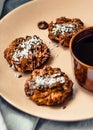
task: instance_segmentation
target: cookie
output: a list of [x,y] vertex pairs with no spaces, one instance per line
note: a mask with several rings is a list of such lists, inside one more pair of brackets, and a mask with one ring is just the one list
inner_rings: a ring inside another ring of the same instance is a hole
[[63,46],[65,47],[69,47],[69,44],[70,40],[72,37],[74,35],[79,31],[84,28],[84,24],[80,19],[76,18],[70,19],[71,18],[61,17],[59,18],[57,18],[55,24],[53,21],[49,24],[48,29],[49,34],[48,37],[52,40],[59,43]]
[[22,72],[30,72],[44,64],[50,56],[50,51],[46,44],[44,42],[43,44],[42,38],[41,40],[38,36],[34,35],[33,37],[29,36],[26,36],[26,38],[22,37],[16,39],[10,44],[8,48],[5,49],[4,54],[5,59],[6,59],[10,66],[13,66],[17,71]]
[[30,76],[26,81],[24,90],[26,95],[34,102],[38,105],[54,106],[55,105],[61,104],[67,101],[67,99],[72,97],[73,93],[73,83],[69,78],[64,72],[62,72],[60,68],[54,68],[50,66],[46,66],[42,69],[36,69],[32,72]]

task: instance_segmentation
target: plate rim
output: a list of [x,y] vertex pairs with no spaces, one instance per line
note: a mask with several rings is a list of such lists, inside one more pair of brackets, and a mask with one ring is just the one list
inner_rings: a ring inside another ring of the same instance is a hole
[[[2,24],[3,20],[7,19],[7,17],[8,17],[14,13],[16,12],[17,9],[17,11],[30,4],[34,3],[38,1],[45,1],[43,0],[33,0],[31,1],[30,1],[26,3],[25,3],[22,5],[14,9],[6,15],[0,20],[0,24]],[[30,114],[30,113],[25,111],[18,107],[16,107],[14,103],[7,99],[6,98],[3,93],[0,93],[0,96],[4,98],[7,102],[16,108],[28,114],[39,117],[36,115]],[[69,120],[60,120],[52,119],[47,119],[49,120],[62,121],[70,121],[68,122],[75,121],[79,121],[83,120],[92,119],[93,117],[92,115],[90,118],[79,119],[73,120],[75,119]],[[40,117],[46,119],[48,118],[46,118],[42,116],[42,117],[40,115]]]

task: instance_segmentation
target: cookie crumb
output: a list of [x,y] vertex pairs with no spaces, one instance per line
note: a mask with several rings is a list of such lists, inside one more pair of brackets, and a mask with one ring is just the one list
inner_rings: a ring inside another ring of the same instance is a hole
[[20,78],[22,77],[22,74],[15,74],[15,77]]
[[58,55],[59,54],[56,54],[56,58]]
[[61,107],[64,109],[67,107],[65,106]]
[[60,46],[56,44],[55,47],[59,47]]
[[8,64],[8,67],[12,67],[12,65],[10,64]]
[[53,50],[55,48],[50,48],[50,50]]

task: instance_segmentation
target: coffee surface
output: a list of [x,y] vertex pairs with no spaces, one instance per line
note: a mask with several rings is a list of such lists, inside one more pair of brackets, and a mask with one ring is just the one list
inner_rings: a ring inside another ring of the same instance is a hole
[[73,45],[73,52],[78,59],[84,63],[88,65],[93,66],[93,36],[89,36],[89,37],[82,39],[77,43],[76,42],[74,47]]

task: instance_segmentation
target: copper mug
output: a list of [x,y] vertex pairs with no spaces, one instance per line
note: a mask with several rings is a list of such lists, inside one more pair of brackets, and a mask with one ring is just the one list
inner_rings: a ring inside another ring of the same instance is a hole
[[88,90],[92,92],[93,92],[93,27],[88,27],[79,32],[74,36],[72,38],[70,42],[70,50],[72,58],[73,64],[73,68],[75,77],[79,85]]

